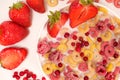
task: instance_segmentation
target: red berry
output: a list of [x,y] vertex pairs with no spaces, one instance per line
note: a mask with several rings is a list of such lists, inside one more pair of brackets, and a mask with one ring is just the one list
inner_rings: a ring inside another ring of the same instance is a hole
[[36,79],[37,75],[36,77],[36,74],[32,74],[32,78],[35,79]]
[[26,77],[24,77],[23,80],[28,80],[28,78]]
[[80,46],[76,46],[75,49],[78,53],[79,52],[81,51],[81,47]]
[[58,63],[58,67],[62,67],[64,65],[62,63]]
[[24,71],[22,71],[18,74],[21,76],[23,76],[25,74]]
[[88,61],[88,57],[84,56],[86,57],[83,57],[84,62],[85,61]]
[[60,71],[58,70],[56,70],[55,73],[56,75],[60,75]]
[[76,45],[76,46],[80,47],[78,46],[81,46],[81,43],[77,42]]
[[118,58],[119,56],[118,52],[117,54],[116,52],[114,55],[114,58]]
[[29,71],[30,70],[26,69],[25,68],[24,73],[28,73]]
[[86,32],[85,35],[88,36],[89,36],[89,32]]
[[114,30],[116,28],[112,25],[110,25],[109,28],[110,30]]
[[83,41],[83,37],[81,35],[79,38],[79,41]]
[[84,76],[84,80],[89,80],[89,77],[88,76]]
[[89,42],[88,41],[84,41],[84,45],[87,46],[89,46]]
[[68,38],[70,35],[67,31],[64,35],[65,38]]
[[101,42],[102,40],[101,36],[100,38],[99,36],[97,39],[98,42]]
[[42,80],[46,80],[46,78],[44,77],[42,77]]
[[82,53],[81,51],[80,56],[83,57],[84,55],[83,51]]
[[75,46],[75,42],[72,42],[71,45],[74,46]]
[[118,42],[115,41],[113,44],[114,47],[118,46]]
[[78,38],[76,37],[78,36],[74,35],[72,36],[73,40],[76,40]]

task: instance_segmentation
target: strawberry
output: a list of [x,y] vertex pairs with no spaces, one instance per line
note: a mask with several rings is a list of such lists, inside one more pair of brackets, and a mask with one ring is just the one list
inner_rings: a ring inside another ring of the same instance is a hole
[[45,7],[44,0],[26,0],[27,4],[34,10],[40,13],[44,13],[45,11]]
[[18,42],[25,38],[28,34],[28,30],[21,26],[11,21],[5,21],[1,23],[0,28],[0,44],[5,46],[17,43]]
[[48,15],[49,19],[47,25],[47,30],[50,36],[52,37],[56,37],[61,27],[65,24],[68,19],[68,15],[69,17],[68,13],[57,11],[54,13],[51,11],[49,12],[53,15]]
[[23,27],[27,27],[31,26],[31,19],[32,15],[29,7],[23,2],[18,2],[14,4],[12,5],[14,6],[10,7],[9,14],[10,19],[15,22],[19,24],[20,25],[25,26]]
[[76,0],[72,3],[71,4],[69,10],[70,24],[71,27],[73,28],[86,21],[94,17],[95,17],[98,12],[97,6],[96,8],[93,4],[90,4],[89,0],[87,0],[89,4],[86,3],[85,0],[81,0],[82,3],[79,2],[79,0]]
[[17,68],[23,61],[26,57],[28,53],[27,51],[28,50],[24,48],[12,47],[7,47],[9,48],[4,48],[0,53],[0,58],[1,66],[6,69],[11,70]]

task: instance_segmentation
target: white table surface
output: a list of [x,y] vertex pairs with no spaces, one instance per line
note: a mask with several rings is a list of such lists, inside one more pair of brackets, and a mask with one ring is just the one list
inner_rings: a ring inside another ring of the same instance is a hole
[[[35,73],[36,73],[38,78],[41,79],[42,75],[43,77],[44,75],[41,70],[40,65],[40,64],[37,53],[36,50],[37,52],[37,45],[38,37],[40,33],[41,32],[44,25],[47,19],[47,15],[49,12],[49,10],[53,10],[52,11],[61,9],[61,8],[67,4],[65,3],[69,0],[65,0],[63,1],[59,1],[59,4],[55,7],[48,7],[50,6],[46,5],[47,10],[44,14],[40,14],[34,11],[33,12],[33,19],[32,26],[29,28],[30,32],[30,33],[25,39],[18,43],[14,45],[11,46],[17,46],[24,47],[28,48],[29,52],[29,54],[25,60],[24,60],[20,66],[13,70],[12,71],[10,70],[2,69],[4,68],[0,67],[0,80],[15,80],[12,77],[13,72],[16,71],[20,71],[25,69],[29,69],[29,70],[34,72]],[[8,14],[9,6],[13,4],[14,1],[14,3],[18,0],[2,0],[0,3],[0,23],[6,20],[10,20]],[[100,0],[100,3],[103,4],[103,5],[108,7],[113,11],[120,17],[120,7],[119,9],[115,8],[113,4],[111,3],[109,3],[109,4],[104,1],[106,0]],[[5,47],[1,46],[0,45],[0,50],[1,50]],[[24,1],[26,0],[22,0]]]

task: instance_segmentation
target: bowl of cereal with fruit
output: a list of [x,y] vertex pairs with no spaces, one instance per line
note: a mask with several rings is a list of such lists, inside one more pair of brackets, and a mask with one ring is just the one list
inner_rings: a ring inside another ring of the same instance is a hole
[[81,2],[80,2],[76,0],[69,5],[64,7],[60,10],[54,12],[50,11],[50,15],[48,15],[48,19],[43,30],[40,34],[38,42],[37,51],[39,55],[40,63],[42,67],[41,67],[46,76],[51,80],[118,80],[120,71],[120,36],[119,38],[120,30],[120,18],[108,8],[98,3],[93,3],[89,0],[83,1],[85,0],[81,0]]

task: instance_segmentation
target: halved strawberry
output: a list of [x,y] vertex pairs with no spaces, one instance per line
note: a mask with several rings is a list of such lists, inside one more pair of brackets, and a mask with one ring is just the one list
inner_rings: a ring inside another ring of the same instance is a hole
[[10,19],[20,25],[25,26],[23,27],[27,27],[31,26],[31,19],[32,15],[30,9],[25,3],[20,1],[21,2],[18,2],[12,5],[14,6],[10,7],[9,14]]
[[26,57],[28,53],[27,51],[28,50],[24,48],[10,47],[8,48],[3,49],[0,53],[0,58],[1,66],[6,69],[11,70],[16,68],[22,63],[20,62],[24,62],[23,61]]
[[20,41],[25,38],[28,34],[28,30],[21,26],[11,21],[5,21],[1,23],[0,28],[0,44],[6,46],[14,44]]
[[[86,4],[88,5],[84,4],[81,4],[79,0],[76,0],[72,3],[71,4],[69,10],[70,24],[71,27],[73,28],[86,21],[94,17],[95,17],[98,12],[97,6],[96,8],[93,4]],[[80,0],[83,2],[81,3],[85,3],[85,1],[84,0]]]
[[49,19],[48,23],[47,24],[47,30],[50,36],[52,37],[56,37],[61,28],[66,22],[68,19],[68,13],[57,11],[55,13],[51,12],[52,15],[48,15]]

